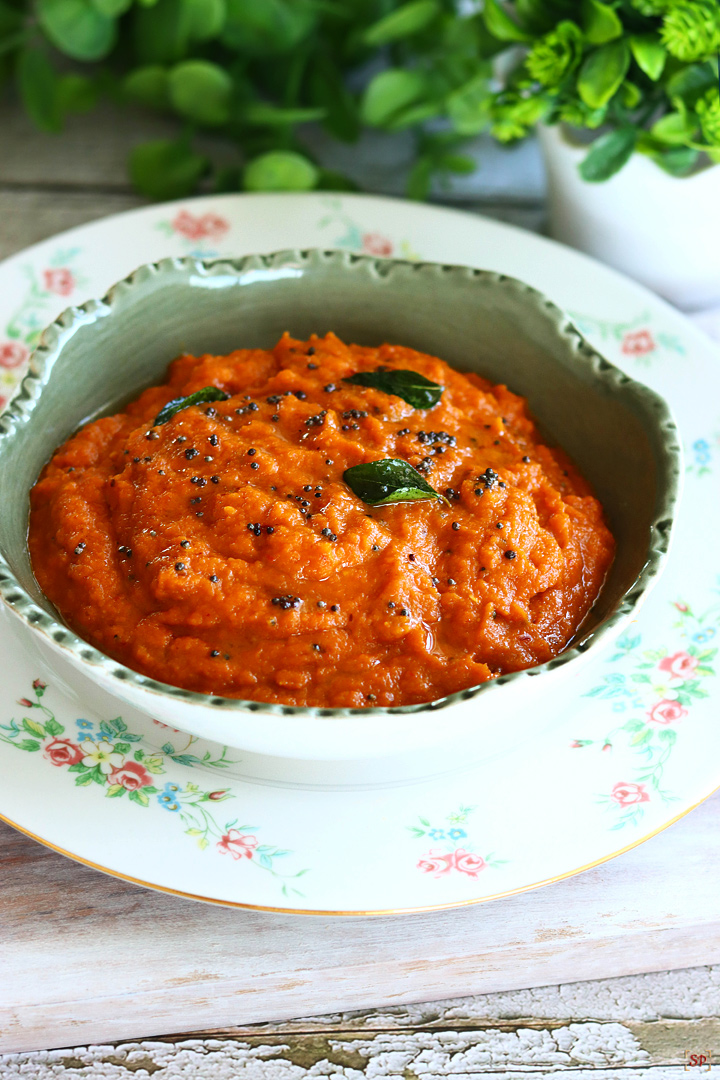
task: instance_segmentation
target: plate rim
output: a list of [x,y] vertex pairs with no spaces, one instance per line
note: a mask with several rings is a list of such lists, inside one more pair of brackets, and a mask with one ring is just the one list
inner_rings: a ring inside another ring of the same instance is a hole
[[[435,905],[355,911],[334,911],[326,909],[303,909],[285,906],[257,905],[205,896],[156,884],[98,864],[42,838],[1,812],[0,820],[47,847],[79,863],[125,881],[162,892],[217,905],[286,914],[349,916],[401,914],[410,914],[468,906],[523,893],[569,878],[600,865],[644,843],[684,817],[720,789],[716,784],[696,801],[653,830],[596,860],[556,876],[491,895]],[[718,353],[717,343],[664,300],[622,274],[571,248],[513,225],[495,220],[470,211],[442,206],[430,205],[416,208],[422,211],[465,219],[468,215],[480,224],[500,232],[510,230],[525,242],[547,244],[567,258],[578,257],[593,271],[603,271],[618,283],[631,286],[635,296],[645,297],[655,310],[665,310],[673,320],[682,318],[687,337],[706,353]],[[0,264],[0,271],[11,269],[14,260],[32,255],[49,243],[56,242],[87,229],[102,229],[108,222],[133,215],[137,218],[162,208],[182,207],[199,203],[268,198],[264,195],[232,194],[225,195],[207,195],[161,204],[153,204],[124,211],[65,230],[13,254]],[[343,195],[343,202],[408,204],[406,199],[366,194]],[[276,199],[319,200],[325,193],[283,194],[277,193],[269,197]]]

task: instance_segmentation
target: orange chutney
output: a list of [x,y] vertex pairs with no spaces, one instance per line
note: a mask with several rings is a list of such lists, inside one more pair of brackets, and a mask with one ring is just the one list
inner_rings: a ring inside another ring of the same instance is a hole
[[[35,576],[45,593],[76,632],[111,657],[159,681],[205,693],[286,704],[332,707],[395,706],[426,702],[552,658],[567,645],[598,595],[615,550],[598,501],[562,451],[542,445],[522,398],[473,374],[460,374],[437,358],[398,345],[348,346],[332,334],[302,342],[285,335],[272,350],[246,349],[223,356],[181,356],[171,364],[167,383],[147,390],[122,412],[88,423],[57,451],[32,490],[29,545]],[[342,476],[349,467],[391,457],[412,464],[444,499],[369,506],[355,495]],[[345,377],[381,367],[415,371],[445,388],[436,406],[421,411],[394,394],[342,381]],[[185,408],[155,427],[152,422],[165,404],[211,385],[228,393],[229,399]]]

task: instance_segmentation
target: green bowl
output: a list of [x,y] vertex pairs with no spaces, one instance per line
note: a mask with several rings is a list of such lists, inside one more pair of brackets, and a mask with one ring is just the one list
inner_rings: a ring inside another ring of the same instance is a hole
[[[475,724],[483,701],[506,708],[547,684],[550,671],[569,670],[584,655],[593,654],[629,621],[660,571],[668,551],[679,489],[681,453],[669,407],[655,392],[629,378],[600,355],[551,301],[522,282],[496,273],[463,267],[366,257],[345,252],[310,250],[208,262],[171,258],[141,268],[111,289],[105,298],[66,310],[44,333],[20,389],[0,421],[0,593],[40,643],[116,695],[175,725],[244,749],[290,757],[352,757],[392,753],[411,742],[438,739],[438,710],[465,715],[472,704]],[[333,330],[345,341],[367,345],[394,342],[436,355],[458,369],[475,371],[525,397],[545,436],[568,452],[601,500],[617,542],[616,558],[600,595],[572,646],[551,662],[426,704],[386,709],[322,709],[273,705],[207,696],[156,682],[108,658],[69,630],[35,582],[27,550],[28,492],[55,448],[88,419],[118,408],[144,387],[163,380],[168,362],[182,352],[223,354],[239,347],[272,347],[285,329],[300,339]]]

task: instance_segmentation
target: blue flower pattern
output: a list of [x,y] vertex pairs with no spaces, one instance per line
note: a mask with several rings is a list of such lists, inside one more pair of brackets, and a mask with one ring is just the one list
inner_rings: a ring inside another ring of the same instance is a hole
[[179,785],[169,782],[165,786],[162,792],[157,795],[157,801],[162,807],[170,812],[178,812],[180,809],[180,801],[174,796],[180,789]]

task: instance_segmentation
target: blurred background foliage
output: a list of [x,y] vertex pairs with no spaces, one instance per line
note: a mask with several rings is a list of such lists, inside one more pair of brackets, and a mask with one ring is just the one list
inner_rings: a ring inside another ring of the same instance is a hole
[[[0,0],[0,94],[17,92],[34,124],[47,133],[61,133],[66,114],[92,109],[101,99],[157,110],[178,117],[177,138],[143,143],[134,149],[127,167],[136,189],[154,199],[182,197],[203,185],[219,191],[353,189],[350,179],[321,167],[303,139],[303,124],[321,124],[334,139],[354,143],[365,127],[412,134],[416,150],[408,181],[409,197],[425,199],[434,179],[474,170],[474,160],[462,152],[463,142],[488,129],[502,143],[523,138],[537,123],[562,121],[600,134],[583,166],[586,180],[601,180],[618,170],[635,150],[646,153],[677,176],[693,170],[703,154],[716,159],[720,148],[720,122],[715,55],[720,45],[720,6],[711,0],[433,0]],[[215,162],[196,142],[201,131],[212,131],[237,149],[233,164]]]

